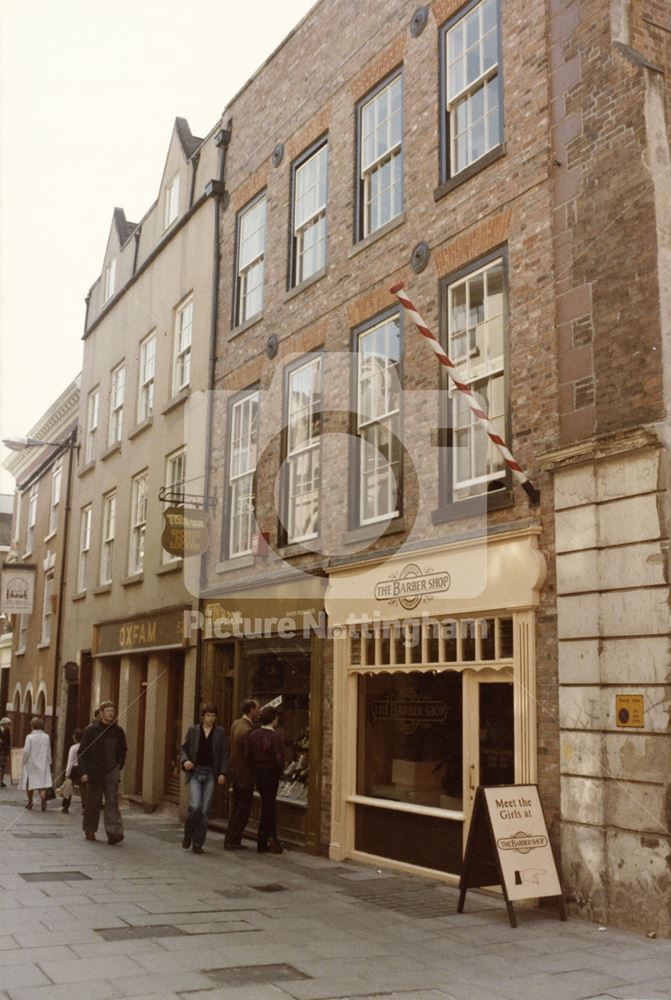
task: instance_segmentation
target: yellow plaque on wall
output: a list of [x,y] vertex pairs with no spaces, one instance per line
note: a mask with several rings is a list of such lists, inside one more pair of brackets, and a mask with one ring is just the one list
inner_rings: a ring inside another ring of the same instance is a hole
[[622,695],[618,694],[616,697],[616,725],[621,728],[626,727],[641,728],[645,726],[644,717],[644,702],[643,695]]

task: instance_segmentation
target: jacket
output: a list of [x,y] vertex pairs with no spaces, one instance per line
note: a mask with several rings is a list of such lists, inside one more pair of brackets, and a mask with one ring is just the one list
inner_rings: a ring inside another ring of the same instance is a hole
[[276,772],[278,776],[282,773],[284,766],[284,747],[282,737],[273,729],[262,727],[250,734],[249,741],[249,759],[255,773],[269,771]]
[[116,766],[123,769],[127,751],[127,745],[124,730],[114,722],[106,726],[100,721],[95,721],[85,728],[79,747],[78,756],[79,776],[87,775],[89,781],[99,782],[104,780],[107,767],[107,763],[105,755],[105,736],[111,738],[110,731],[112,731],[115,741],[114,753]]
[[254,728],[253,723],[243,716],[232,723],[230,734],[230,776],[232,784],[239,787],[254,787],[254,774],[249,759],[249,737]]
[[[213,769],[215,776],[227,775],[229,770],[229,763],[228,744],[225,731],[222,727],[215,725],[211,733],[212,747]],[[180,759],[182,766],[188,761],[192,762],[195,766],[200,738],[201,724],[190,726],[187,732],[185,740],[181,748]],[[194,771],[185,771],[185,781],[189,781]]]
[[50,787],[52,783],[51,763],[52,759],[50,737],[42,730],[32,731],[27,737],[24,748],[20,784],[20,789],[38,789]]

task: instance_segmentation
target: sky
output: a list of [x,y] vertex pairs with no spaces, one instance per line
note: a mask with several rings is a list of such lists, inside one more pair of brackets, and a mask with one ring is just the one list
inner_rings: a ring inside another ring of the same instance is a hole
[[[230,99],[313,5],[315,0],[189,0],[31,0],[0,0],[0,438],[24,436],[80,371],[85,296],[100,272],[114,206],[123,207],[129,220],[139,220],[156,197],[175,116],[186,117],[194,135],[205,136],[214,125]],[[0,492],[13,492],[13,479],[0,465]],[[0,444],[0,463],[9,454]]]

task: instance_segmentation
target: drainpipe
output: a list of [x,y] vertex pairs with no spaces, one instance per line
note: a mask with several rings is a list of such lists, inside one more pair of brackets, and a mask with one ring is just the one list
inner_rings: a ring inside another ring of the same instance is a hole
[[[228,199],[225,190],[225,178],[226,156],[231,137],[232,119],[229,120],[225,128],[221,128],[214,141],[219,150],[218,165],[218,178],[209,181],[205,188],[206,195],[214,198],[212,261],[212,283],[208,372],[207,388],[208,392],[205,449],[204,488],[203,492],[207,510],[210,491],[211,476],[210,469],[210,456],[212,441],[213,404],[216,367],[216,348],[218,328],[220,265],[220,229],[221,213],[227,207]],[[203,644],[202,638],[197,647],[194,718],[198,720],[201,695],[201,685]],[[198,610],[202,613],[203,607],[202,589],[206,578],[206,567],[207,551],[201,556]]]

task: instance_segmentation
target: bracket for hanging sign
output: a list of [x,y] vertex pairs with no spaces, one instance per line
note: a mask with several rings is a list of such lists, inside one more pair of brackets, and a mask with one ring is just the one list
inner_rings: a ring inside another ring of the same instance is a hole
[[537,785],[512,785],[508,786],[478,786],[476,793],[460,882],[458,912],[463,913],[467,888],[501,885],[511,927],[518,927],[512,901],[522,899],[552,897],[557,899],[561,921],[567,920],[564,901]]
[[202,509],[206,511],[217,506],[217,497],[206,497],[202,495],[186,493],[176,487],[161,487],[158,494],[158,501],[174,505],[181,505],[192,508]]

